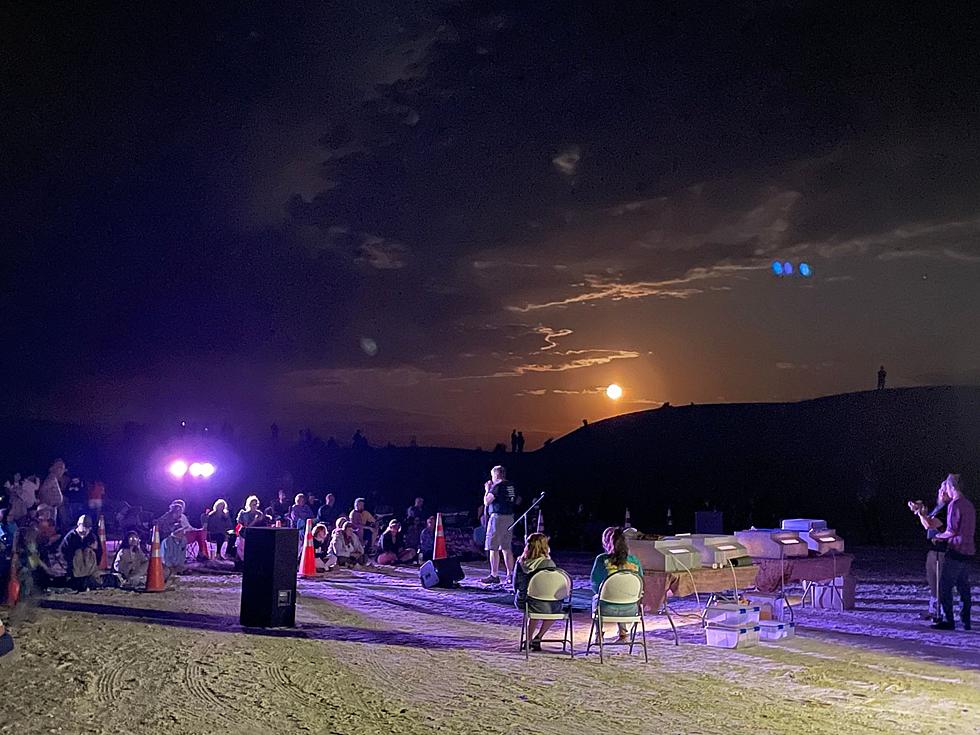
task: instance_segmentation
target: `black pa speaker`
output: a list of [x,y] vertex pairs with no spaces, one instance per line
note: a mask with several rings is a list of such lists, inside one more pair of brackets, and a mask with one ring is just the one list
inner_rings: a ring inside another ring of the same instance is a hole
[[299,532],[297,529],[252,527],[244,531],[244,562],[241,594],[240,625],[252,627],[294,627],[295,619]]
[[459,558],[454,557],[443,559],[426,561],[419,570],[421,584],[424,588],[429,589],[434,587],[447,588],[455,587],[458,582],[465,578],[465,574],[461,567]]

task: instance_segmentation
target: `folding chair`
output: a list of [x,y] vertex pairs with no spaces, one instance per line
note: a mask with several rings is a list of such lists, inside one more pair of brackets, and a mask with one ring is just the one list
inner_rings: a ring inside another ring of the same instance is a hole
[[[562,639],[542,638],[542,642],[561,642],[563,652],[568,644],[571,657],[574,658],[573,630],[572,626],[571,607],[572,580],[565,571],[554,569],[545,569],[534,573],[529,579],[520,638],[520,644],[525,652],[525,659],[529,658],[530,642],[527,638],[527,628],[529,620],[564,620],[565,624]],[[540,613],[531,611],[528,604],[532,601],[561,602],[561,613]]]
[[[643,648],[645,662],[648,662],[647,642],[645,635],[645,624],[642,607],[643,581],[641,577],[629,571],[621,571],[611,574],[601,585],[593,614],[587,648],[587,655],[590,651],[594,633],[596,635],[600,653],[600,661],[604,663],[603,636],[603,623],[632,624],[629,637],[629,653],[632,654],[639,625],[642,635],[641,641]],[[636,613],[623,615],[604,614],[602,611],[603,603],[635,606]]]

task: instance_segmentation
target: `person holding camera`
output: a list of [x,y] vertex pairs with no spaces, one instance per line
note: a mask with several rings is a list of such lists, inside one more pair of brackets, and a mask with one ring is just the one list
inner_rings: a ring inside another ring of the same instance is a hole
[[917,517],[920,523],[926,532],[927,553],[926,560],[926,577],[929,590],[929,608],[927,612],[921,614],[922,619],[930,619],[934,622],[938,621],[942,616],[939,600],[939,585],[946,548],[946,544],[942,542],[934,542],[933,540],[945,526],[946,502],[944,498],[945,481],[939,488],[936,502],[930,510],[923,500],[909,501],[907,506]]
[[947,547],[939,582],[939,594],[942,617],[931,626],[941,630],[953,630],[955,626],[953,614],[953,588],[958,591],[961,602],[960,616],[964,630],[971,631],[971,587],[969,575],[970,567],[975,555],[976,508],[964,494],[961,486],[960,475],[951,473],[943,484],[941,499],[945,501],[948,509],[946,530],[934,536],[933,543],[946,543]]

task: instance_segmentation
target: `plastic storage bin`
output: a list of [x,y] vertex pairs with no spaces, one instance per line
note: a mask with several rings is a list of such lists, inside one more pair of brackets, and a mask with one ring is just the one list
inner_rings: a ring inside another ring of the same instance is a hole
[[773,620],[764,620],[759,622],[759,639],[764,642],[770,642],[795,637],[796,631],[796,624],[791,622],[784,622]]
[[760,626],[728,626],[715,624],[705,628],[707,644],[710,646],[731,649],[756,645],[759,641]]

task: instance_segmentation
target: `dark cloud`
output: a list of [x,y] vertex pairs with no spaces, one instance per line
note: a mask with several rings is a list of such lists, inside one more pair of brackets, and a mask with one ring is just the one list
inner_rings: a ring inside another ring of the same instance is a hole
[[[972,14],[948,9],[814,3],[629,3],[612,8],[597,3],[430,2],[284,8],[275,4],[212,3],[175,12],[120,4],[84,9],[6,8],[4,21],[3,186],[6,219],[0,339],[20,356],[3,369],[18,411],[74,403],[80,416],[100,396],[133,396],[105,403],[104,420],[166,415],[166,398],[140,399],[156,376],[180,406],[235,405],[242,416],[371,418],[373,428],[460,435],[471,425],[506,426],[516,411],[544,435],[608,410],[597,385],[624,381],[634,408],[663,400],[769,399],[853,388],[867,366],[888,356],[908,362],[908,376],[938,373],[938,334],[952,341],[980,310],[974,283],[980,263],[980,148],[975,126],[980,107]],[[816,279],[775,293],[765,268],[773,258],[814,261]],[[980,352],[957,341],[952,372],[976,370]],[[226,372],[244,387],[233,391],[210,388]]]

